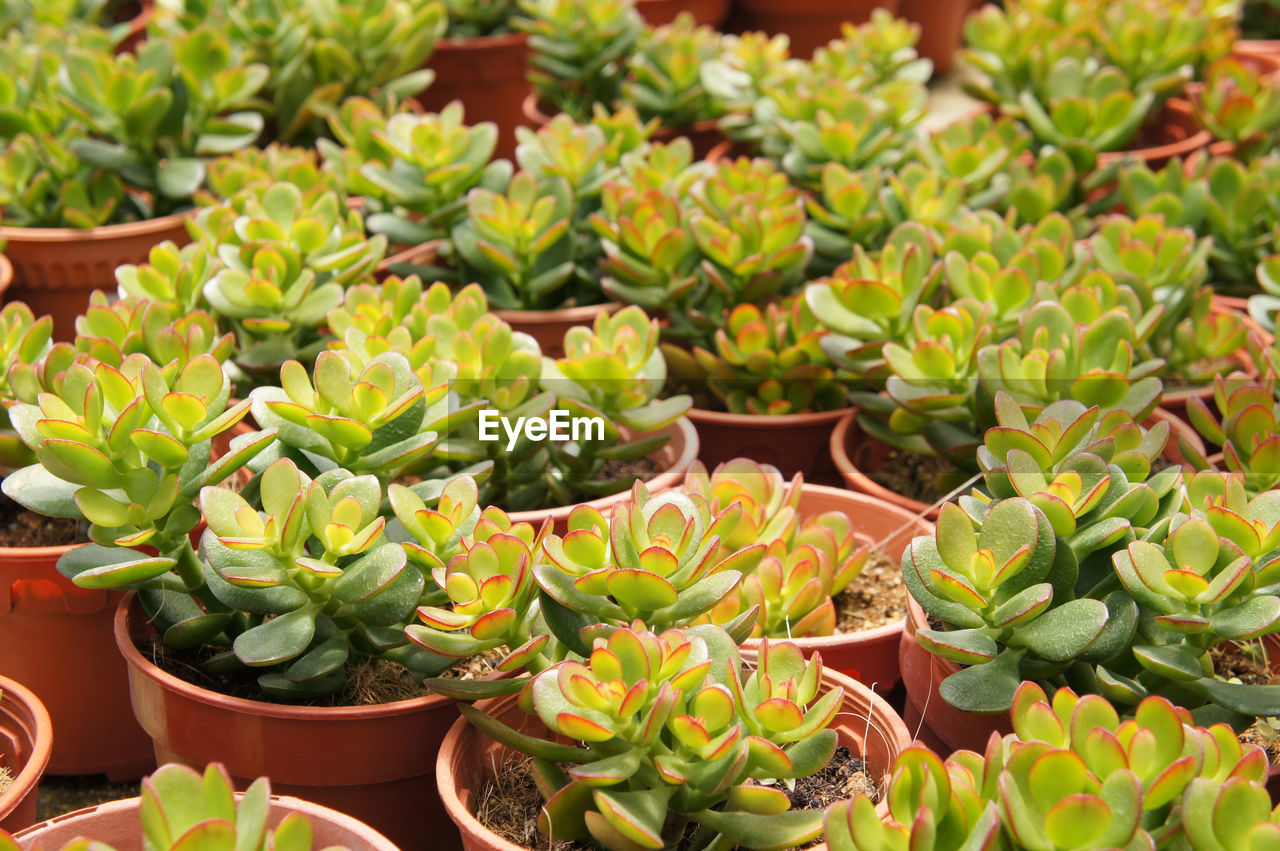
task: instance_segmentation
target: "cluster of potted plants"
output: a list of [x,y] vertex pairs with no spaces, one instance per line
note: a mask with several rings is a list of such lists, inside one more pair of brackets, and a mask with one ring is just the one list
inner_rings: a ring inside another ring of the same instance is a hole
[[[715,31],[724,7],[616,0],[155,2],[131,9],[81,1],[0,8],[0,242],[0,290],[12,279],[0,333],[0,848],[361,849],[570,847],[915,849],[1270,848],[1280,837],[1269,786],[1276,747],[1280,442],[1278,63],[1257,43],[1266,9],[1225,2],[1007,0],[968,17],[963,61],[984,107],[930,132],[925,30],[881,8],[804,50],[801,37]],[[144,779],[139,797],[35,825],[42,774]]]

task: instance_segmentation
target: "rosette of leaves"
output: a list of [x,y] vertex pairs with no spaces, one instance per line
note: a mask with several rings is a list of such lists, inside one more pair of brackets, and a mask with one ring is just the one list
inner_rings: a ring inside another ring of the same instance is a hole
[[[217,603],[203,595],[203,568],[188,536],[202,518],[194,503],[202,487],[213,487],[233,475],[275,439],[272,431],[233,440],[230,451],[214,459],[211,441],[233,427],[249,411],[248,401],[227,406],[232,386],[215,357],[198,355],[179,369],[176,361],[162,368],[140,354],[127,356],[118,369],[107,364],[72,363],[52,391],[40,393],[36,404],[19,404],[9,409],[11,424],[39,461],[4,478],[5,495],[40,515],[88,519],[91,544],[71,549],[59,561],[59,571],[84,588],[141,588],[141,601],[149,616],[163,608],[175,641],[202,642],[222,629],[226,619]],[[156,551],[153,556],[134,548],[144,545]]]
[[1014,732],[1001,739],[993,733],[984,754],[958,750],[946,761],[919,745],[906,750],[897,760],[888,787],[890,817],[882,822],[870,800],[862,794],[827,810],[826,841],[835,851],[872,851],[925,846],[944,851],[981,848],[1048,849],[1120,847],[1147,848],[1171,841],[1205,849],[1263,847],[1280,834],[1264,785],[1266,757],[1256,746],[1241,744],[1227,724],[1197,727],[1187,711],[1167,699],[1153,696],[1140,704],[1133,719],[1121,721],[1112,705],[1098,695],[1079,696],[1069,688],[1057,689],[1051,701],[1035,682],[1022,683],[1011,706]]
[[[162,766],[142,781],[141,792],[139,842],[156,851],[180,851],[184,848],[198,847],[212,851],[312,851],[313,829],[306,815],[299,812],[288,813],[272,830],[267,824],[272,802],[268,777],[259,778],[240,796],[225,766],[213,762],[201,773],[185,765],[170,763]],[[61,847],[63,851],[116,851],[110,846],[95,839],[79,838]],[[20,851],[20,846],[10,834],[0,829],[0,851]]]
[[758,101],[754,111],[755,121],[765,128],[761,153],[779,163],[792,179],[802,188],[817,188],[823,167],[830,162],[838,162],[853,170],[874,166],[893,166],[902,160],[909,135],[925,113],[926,91],[918,82],[897,80],[863,90],[838,77],[812,68],[790,75]]
[[674,128],[690,127],[717,118],[713,101],[702,82],[702,65],[716,58],[720,51],[720,36],[712,27],[698,24],[692,13],[686,11],[679,14],[672,23],[645,30],[626,62],[626,75],[621,84],[620,94],[622,101],[634,106],[644,119],[658,118],[664,126]]
[[385,236],[367,237],[355,211],[344,212],[340,195],[319,186],[306,193],[291,184],[275,184],[260,195],[245,192],[224,204],[204,209],[190,226],[206,250],[216,253],[219,267],[200,290],[209,309],[236,334],[237,348],[234,363],[242,379],[251,384],[272,378],[287,359],[311,361],[326,344],[321,332],[327,312],[341,303],[345,288],[370,280],[388,245]]
[[1234,143],[1234,155],[1246,161],[1272,151],[1280,123],[1280,97],[1275,88],[1273,78],[1244,62],[1230,57],[1211,64],[1205,71],[1203,87],[1199,87],[1191,99],[1192,106],[1199,124],[1213,133],[1216,138]]
[[524,15],[513,25],[530,36],[529,79],[540,102],[579,121],[589,120],[595,104],[612,105],[619,97],[627,62],[644,31],[645,23],[630,0],[520,0],[520,10]]
[[275,183],[288,183],[307,193],[319,186],[342,194],[343,188],[336,174],[325,170],[315,150],[286,146],[276,142],[264,148],[246,148],[229,155],[212,160],[207,165],[207,190],[197,194],[196,202],[205,206],[216,204],[243,192],[261,195]]
[[753,121],[752,113],[756,102],[766,90],[780,84],[790,64],[789,39],[785,34],[769,35],[758,30],[737,34],[721,34],[718,54],[702,64],[700,71],[702,84],[711,100],[713,113],[719,115],[718,128],[730,138],[743,143],[758,142],[764,130]]
[[208,591],[226,611],[221,631],[232,641],[216,659],[219,666],[243,672],[258,670],[257,684],[269,696],[291,699],[340,691],[348,680],[350,663],[369,658],[394,661],[420,673],[436,670],[443,660],[412,645],[404,631],[423,595],[424,573],[408,561],[404,547],[386,539],[382,488],[374,475],[356,476],[340,468],[314,481],[285,457],[265,467],[252,498],[225,488],[205,487],[200,491],[200,511],[209,526],[200,542]]
[[817,69],[846,80],[858,80],[880,83],[896,80],[907,80],[926,85],[933,72],[931,60],[919,58],[917,50],[921,29],[919,25],[897,17],[886,9],[876,8],[866,23],[856,25],[846,22],[841,25],[841,37],[816,50],[811,61]]
[[37,319],[27,305],[21,302],[11,302],[0,309],[0,419],[0,476],[36,463],[36,456],[17,434],[9,420],[9,409],[21,402],[35,402],[35,395],[30,391],[44,388],[24,386],[22,373],[31,371],[35,365],[43,362],[52,346],[51,340],[53,325],[51,316],[43,316]]
[[[1277,429],[1280,406],[1274,397],[1274,381],[1269,377],[1263,380],[1229,379],[1217,374],[1213,380],[1213,408],[1199,397],[1192,397],[1187,404],[1187,418],[1200,436],[1223,452],[1222,465],[1230,472],[1240,474],[1248,492],[1255,494],[1271,491],[1280,481],[1280,433]],[[1203,450],[1180,437],[1179,444],[1186,460],[1194,469],[1205,470],[1213,466]]]
[[974,209],[995,208],[1010,190],[1009,163],[1031,149],[1032,138],[1029,130],[1011,117],[993,117],[986,113],[980,113],[970,118],[955,122],[917,141],[913,147],[912,156],[929,167],[934,173],[962,181],[964,186],[966,205]]
[[875,167],[853,171],[838,163],[828,163],[822,170],[821,183],[818,191],[804,196],[808,220],[805,233],[813,240],[815,251],[808,268],[809,274],[815,278],[830,275],[853,256],[856,246],[873,251],[882,247],[891,229],[883,201],[888,176],[883,168]]
[[866,382],[881,380],[887,375],[882,350],[884,342],[905,339],[911,330],[916,308],[931,301],[941,281],[941,267],[936,263],[932,240],[924,228],[915,224],[905,224],[894,230],[883,250],[875,257],[855,245],[853,259],[841,266],[829,277],[805,285],[803,295],[811,311],[832,333],[823,339],[823,348],[835,364]]
[[1185,82],[1193,76],[1200,77],[1206,66],[1230,53],[1236,38],[1236,11],[1230,3],[1208,2],[1185,9],[1167,0],[1121,0],[1121,2],[1101,4],[1098,26],[1089,30],[1106,60],[1122,70],[1131,80],[1164,96],[1178,94]]
[[190,313],[204,306],[203,293],[206,282],[223,267],[215,254],[202,243],[191,243],[180,248],[174,242],[166,241],[150,249],[147,264],[124,264],[116,268],[117,294],[120,299],[136,299],[176,305],[180,313]]
[[835,733],[825,729],[836,714],[844,693],[838,688],[820,694],[821,660],[805,661],[799,648],[791,643],[762,644],[755,672],[744,672],[732,640],[718,628],[708,626],[654,633],[638,625],[597,638],[582,661],[567,660],[537,675],[529,690],[529,706],[551,733],[584,744],[567,746],[525,735],[472,707],[461,707],[466,717],[492,738],[534,757],[533,767],[546,799],[538,829],[552,840],[593,840],[610,849],[686,847],[682,834],[691,829],[690,848],[718,842],[752,848],[787,847],[805,843],[821,831],[820,811],[791,811],[782,791],[750,781],[805,777],[818,771],[835,751]]
[[[395,113],[386,118],[384,127],[365,109],[352,109],[350,120],[355,126],[340,133],[357,143],[356,150],[365,155],[356,175],[347,180],[349,185],[361,187],[367,204],[366,223],[371,232],[386,235],[393,243],[411,246],[447,237],[452,227],[465,217],[467,192],[480,185],[499,187],[509,175],[509,165],[490,162],[498,140],[498,128],[489,121],[471,127],[464,123],[463,104],[455,101],[436,114]],[[340,156],[348,173],[357,169],[348,150],[327,146],[323,149],[329,162]]]
[[266,66],[242,63],[225,35],[211,27],[201,27],[173,38],[146,41],[135,54],[112,55],[108,52],[72,47],[63,58],[67,72],[61,76],[58,95],[73,121],[84,127],[84,137],[70,141],[69,150],[91,166],[116,175],[136,192],[126,197],[140,218],[159,217],[187,205],[206,179],[205,157],[226,154],[253,143],[263,128],[263,119],[251,106],[268,78]]
[[215,319],[204,310],[186,312],[175,302],[152,301],[141,296],[128,296],[111,301],[103,291],[94,290],[84,314],[76,318],[75,348],[93,360],[119,368],[128,355],[143,354],[157,364],[166,365],[176,362],[179,370],[195,357],[206,354],[223,364],[232,354],[236,343],[232,333],[219,333]]
[[730,312],[725,327],[717,330],[714,353],[696,346],[690,353],[672,346],[663,347],[673,374],[688,380],[703,380],[732,414],[781,415],[842,408],[848,404],[847,392],[837,379],[837,374],[822,346],[822,339],[827,333],[802,298],[795,297],[767,304],[763,311],[754,305],[739,305]]
[[452,230],[451,239],[459,280],[478,282],[497,308],[529,310],[600,301],[589,292],[565,292],[566,285],[573,283],[575,245],[571,228],[575,202],[568,183],[558,176],[542,180],[523,170],[512,176],[502,192],[478,186],[466,197],[466,214]]
[[[447,381],[438,375],[424,383],[403,354],[392,349],[365,360],[349,347],[320,352],[311,371],[298,361],[287,361],[281,369],[279,386],[261,386],[250,394],[254,418],[261,427],[278,433],[278,442],[257,460],[255,468],[260,471],[277,458],[287,458],[314,479],[334,470],[375,477],[384,487],[395,479],[433,469],[439,462],[431,457],[441,437],[476,414],[476,405],[454,411]],[[427,480],[412,486],[425,493],[438,486]]]
[[1082,58],[1092,55],[1093,45],[1084,30],[1093,25],[1091,4],[1046,3],[1016,0],[1003,6],[984,7],[966,19],[964,30],[965,48],[962,55],[965,66],[977,72],[974,79],[966,82],[965,89],[980,99],[1001,107],[1017,103],[1020,92],[1036,88],[1056,62],[1064,58]]

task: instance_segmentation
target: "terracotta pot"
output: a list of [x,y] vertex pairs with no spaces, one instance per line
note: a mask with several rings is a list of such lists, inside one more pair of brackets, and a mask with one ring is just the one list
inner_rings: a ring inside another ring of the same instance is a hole
[[[799,510],[802,518],[831,511],[843,511],[853,521],[860,543],[869,543],[897,564],[910,541],[917,535],[933,535],[934,525],[895,506],[865,495],[825,486],[804,484]],[[807,655],[820,652],[824,666],[855,679],[873,688],[877,694],[886,694],[900,682],[897,653],[904,624],[898,622],[851,634],[793,639]],[[744,650],[756,650],[760,641],[752,638],[744,646]]]
[[[936,738],[925,742],[944,756],[958,749],[970,749],[982,754],[991,732],[995,731],[1003,735],[1012,731],[1008,711],[989,715],[966,712],[955,708],[945,701],[937,691],[941,682],[961,668],[957,663],[935,656],[920,646],[916,638],[918,630],[928,628],[925,612],[908,594],[908,612],[904,631],[901,639],[899,657],[902,675],[911,709],[923,716],[923,723]],[[907,725],[913,725],[912,711],[907,711]]]
[[375,268],[375,275],[380,282],[396,273],[396,267],[402,264],[417,266],[437,263],[441,242],[434,241],[402,249],[385,257]]
[[1185,464],[1185,459],[1178,439],[1184,440],[1203,454],[1205,450],[1203,442],[1197,432],[1184,420],[1171,412],[1158,408],[1153,411],[1151,417],[1143,424],[1150,428],[1156,421],[1167,421],[1170,426],[1170,432],[1169,439],[1162,453],[1163,458],[1175,464],[1181,465]]
[[[668,442],[652,456],[662,471],[645,483],[651,494],[669,490],[679,485],[698,457],[699,447],[698,434],[687,418],[683,417],[661,431],[671,436]],[[510,512],[512,522],[528,522],[539,528],[547,517],[553,520],[557,534],[566,534],[569,515],[577,505],[570,505],[550,509]],[[585,502],[608,516],[614,504],[630,499],[630,486],[624,490],[614,494]],[[624,437],[630,434],[623,428]]]
[[[1199,398],[1207,403],[1211,403],[1213,398],[1213,385],[1203,387],[1178,389],[1164,392],[1160,407],[1174,414],[1183,420],[1187,420],[1187,404],[1192,397]],[[1211,312],[1227,315],[1257,331],[1263,330],[1247,314],[1238,312],[1231,301],[1216,296]],[[1233,359],[1239,364],[1239,369],[1232,375],[1242,375],[1249,378],[1256,378],[1259,371],[1245,349],[1235,352]]]
[[[281,704],[231,697],[196,686],[162,670],[145,657],[137,645],[152,631],[131,592],[116,609],[114,639],[128,666],[134,713],[152,739],[157,762],[180,762],[200,768],[212,761],[223,762],[241,790],[259,776],[269,776],[276,793],[301,797],[355,816],[405,848],[419,848],[424,836],[451,837],[436,791],[432,763],[446,732],[458,715],[453,699],[434,695],[373,706],[327,707]],[[457,845],[445,840],[437,847],[452,848]]]
[[1159,112],[1151,118],[1133,142],[1134,148],[1124,151],[1101,153],[1098,158],[1098,166],[1101,170],[1131,157],[1144,163],[1152,170],[1158,169],[1175,157],[1185,159],[1190,155],[1208,146],[1213,140],[1211,134],[1199,127],[1189,103],[1180,99],[1171,99],[1163,104]]
[[436,79],[417,98],[428,112],[438,112],[455,99],[464,103],[467,124],[473,125],[486,121],[496,123],[499,133],[495,157],[511,159],[515,151],[515,128],[523,123],[522,103],[532,90],[526,78],[529,51],[527,33],[515,33],[493,36],[459,39],[442,39],[437,44],[428,66],[436,72]]
[[1235,46],[1235,53],[1252,56],[1263,56],[1280,60],[1280,40],[1238,40]]
[[[146,38],[146,29],[154,10],[152,0],[142,0],[135,4],[134,15],[126,20],[128,24],[126,34],[116,48],[116,54],[130,53],[135,52]],[[127,7],[123,11],[129,11]]]
[[698,23],[716,28],[728,17],[729,5],[728,0],[638,0],[637,8],[649,26],[658,26],[672,22],[681,12],[689,11]]
[[537,340],[543,355],[554,358],[564,357],[563,345],[565,333],[571,328],[577,326],[591,326],[599,314],[611,315],[621,309],[622,305],[616,302],[607,302],[603,304],[541,311],[525,310],[495,310],[495,315],[512,326],[513,330],[529,334]]
[[[685,137],[691,142],[695,159],[705,158],[725,140],[715,120],[701,121],[690,127],[676,128],[660,126],[651,139],[660,142],[668,142],[678,137]],[[534,94],[530,94],[523,102],[523,112],[526,123],[535,128],[539,128],[549,123],[553,116],[545,111]]]
[[940,511],[940,507],[931,508],[922,502],[900,495],[874,481],[867,473],[874,472],[882,467],[891,447],[877,439],[865,434],[857,423],[857,411],[846,414],[836,425],[831,434],[829,445],[831,457],[850,490],[873,497],[896,506],[915,516],[936,520]]
[[840,36],[842,22],[858,24],[867,22],[875,8],[884,8],[897,15],[902,5],[902,0],[739,0],[735,7],[742,30],[763,30],[771,35],[781,33],[789,35],[792,56],[799,58],[810,58],[815,49]]
[[48,313],[54,317],[55,339],[70,340],[74,335],[74,318],[85,311],[92,290],[99,289],[114,293],[117,287],[114,274],[116,267],[129,263],[146,263],[151,248],[169,239],[182,246],[190,241],[185,226],[186,214],[176,214],[158,219],[82,230],[67,228],[25,228],[0,226],[0,243],[6,243],[5,253],[14,266],[14,280],[8,299],[25,301],[37,316]]
[[[36,822],[37,787],[49,761],[53,739],[53,727],[48,713],[38,698],[24,686],[0,676],[0,764],[14,774],[13,781],[7,791],[0,795],[0,828],[13,833]],[[109,728],[103,727],[100,732],[109,735]]]
[[[446,809],[461,833],[464,851],[520,851],[521,847],[495,834],[479,822],[474,813],[477,801],[484,786],[511,751],[483,734],[461,718],[450,730],[441,749],[436,763],[437,783]],[[884,700],[859,683],[835,672],[824,669],[823,681],[827,689],[839,686],[845,689],[843,705],[832,726],[839,736],[840,744],[849,747],[851,753],[865,760],[872,775],[886,779],[895,759],[911,743],[907,728]],[[511,696],[480,704],[485,711],[512,727],[532,735],[547,736],[548,732],[538,719],[519,710],[516,696]]]
[[[75,811],[28,828],[15,837],[22,851],[33,851],[41,844],[47,849],[58,849],[76,838],[85,837],[108,844],[117,851],[143,851],[143,838],[139,813],[141,798],[129,798]],[[312,823],[314,848],[340,847],[356,851],[400,851],[395,844],[367,825],[343,813],[292,797],[273,795],[267,823],[273,829],[288,815],[299,812]]]
[[964,23],[974,6],[973,0],[902,0],[899,16],[919,25],[922,29],[917,49],[921,57],[932,60],[935,74],[949,73],[955,65],[955,57],[962,43]]
[[837,423],[852,411],[848,408],[826,412],[777,416],[762,416],[726,413],[694,408],[687,415],[697,428],[701,447],[700,459],[710,469],[723,462],[738,457],[746,457],[776,466],[788,477],[800,471],[810,480],[823,479],[835,481],[836,468],[828,450],[830,436]]
[[[14,268],[8,259],[2,254],[0,254],[0,301],[4,301],[4,296],[12,283],[14,276]],[[0,243],[0,249],[3,249],[3,243]]]

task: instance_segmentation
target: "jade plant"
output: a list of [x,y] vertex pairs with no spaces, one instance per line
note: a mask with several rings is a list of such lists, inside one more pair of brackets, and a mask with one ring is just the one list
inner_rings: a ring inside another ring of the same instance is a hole
[[53,326],[51,316],[42,316],[38,320],[28,306],[21,302],[9,302],[0,312],[0,418],[0,472],[6,474],[35,463],[34,453],[19,437],[9,419],[9,410],[21,402],[34,401],[35,394],[44,389],[39,383],[28,380],[50,351]]
[[[141,587],[143,606],[153,615],[167,597],[203,594],[204,570],[189,536],[202,517],[195,504],[201,488],[215,486],[234,475],[275,438],[271,431],[232,442],[232,447],[215,455],[212,442],[235,426],[249,410],[247,400],[228,406],[231,385],[216,358],[201,354],[179,367],[177,360],[162,368],[140,353],[127,356],[118,368],[104,363],[72,363],[53,391],[40,393],[36,403],[10,407],[9,416],[17,432],[38,460],[4,478],[4,494],[29,509],[48,516],[87,519],[91,544],[69,550],[59,561],[59,570],[84,588]],[[179,611],[176,603],[165,610],[168,617],[193,616],[188,628],[199,632],[207,622],[196,599]],[[154,554],[135,549],[146,545]]]
[[[1280,482],[1280,432],[1276,429],[1280,406],[1275,397],[1273,380],[1228,379],[1218,374],[1213,381],[1213,408],[1199,397],[1189,398],[1187,405],[1188,419],[1199,435],[1211,445],[1220,448],[1223,454],[1221,464],[1227,470],[1241,476],[1248,491],[1256,495],[1271,490]],[[1201,446],[1180,437],[1179,444],[1187,463],[1199,470],[1210,469],[1213,465]]]
[[514,25],[528,34],[531,53],[529,79],[540,102],[579,121],[589,120],[595,103],[611,107],[619,96],[628,58],[634,50],[645,30],[643,19],[633,3],[626,0],[521,0],[520,9],[524,16]]
[[720,629],[708,626],[655,632],[638,623],[596,638],[582,661],[566,660],[538,674],[527,689],[530,708],[551,734],[583,743],[575,747],[521,733],[470,705],[461,707],[464,716],[493,738],[532,757],[534,773],[546,801],[539,818],[539,830],[551,840],[593,840],[608,849],[703,847],[718,843],[758,849],[801,845],[821,833],[821,810],[793,811],[784,791],[752,781],[795,779],[816,773],[830,758],[836,746],[836,732],[827,729],[840,707],[842,688],[820,692],[822,665],[817,655],[807,662],[796,644],[762,642],[755,671],[744,670],[733,641]]
[[889,817],[883,821],[865,794],[832,806],[826,814],[825,839],[833,851],[875,851],[924,847],[945,851],[968,849],[1045,849],[1185,847],[1201,849],[1264,848],[1280,839],[1280,811],[1274,811],[1265,788],[1266,758],[1259,747],[1241,744],[1228,725],[1195,726],[1189,713],[1164,697],[1145,698],[1130,720],[1122,720],[1106,699],[1061,688],[1050,699],[1036,683],[1023,682],[1012,699],[1012,733],[1002,739],[993,733],[984,753],[960,750],[945,760],[920,745],[905,750],[895,763],[887,794]]
[[220,334],[214,317],[204,310],[184,311],[177,302],[159,301],[132,295],[110,301],[106,293],[94,290],[85,312],[76,319],[75,348],[93,360],[119,368],[128,355],[142,353],[158,364],[167,365],[176,361],[179,369],[196,356],[207,354],[224,363],[234,351],[235,337],[229,332]]
[[160,41],[207,23],[226,33],[232,45],[265,68],[264,102],[257,106],[270,120],[275,140],[303,144],[325,133],[325,119],[335,107],[352,95],[375,98],[384,110],[423,90],[435,75],[425,67],[448,24],[446,5],[438,0],[343,0],[319,4],[306,0],[267,0],[250,8],[201,0],[173,0],[160,7],[147,25],[153,40]]
[[919,632],[921,645],[964,666],[941,683],[940,692],[949,703],[971,711],[996,712],[1008,709],[1019,681],[1025,678],[1101,694],[1122,707],[1134,707],[1150,695],[1169,695],[1211,717],[1238,719],[1275,713],[1275,687],[1235,684],[1215,677],[1208,651],[1222,642],[1250,639],[1280,629],[1280,598],[1275,597],[1271,563],[1257,544],[1236,543],[1237,524],[1259,520],[1253,538],[1268,532],[1268,495],[1249,500],[1239,481],[1206,473],[1187,485],[1176,466],[1152,474],[1152,463],[1168,439],[1168,427],[1160,422],[1147,433],[1120,410],[1105,415],[1074,401],[1055,402],[1030,421],[1010,395],[998,394],[995,402],[999,426],[988,430],[977,457],[984,475],[984,489],[943,508],[935,538],[916,538],[903,560],[904,577],[913,598],[945,626]]
[[1216,138],[1233,143],[1236,156],[1246,160],[1268,152],[1273,148],[1280,122],[1280,97],[1265,74],[1236,59],[1230,58],[1211,64],[1206,71],[1203,87],[1191,100],[1199,124],[1212,132]]
[[621,99],[635,107],[644,119],[658,118],[664,126],[676,128],[690,127],[716,118],[714,102],[702,82],[702,66],[720,54],[720,35],[710,26],[699,26],[691,13],[682,12],[672,23],[646,30],[627,59],[627,72],[620,89]]
[[[176,851],[197,847],[211,851],[310,851],[313,847],[313,828],[307,816],[298,812],[289,813],[273,828],[267,827],[272,805],[269,779],[256,779],[239,798],[227,769],[221,763],[212,763],[201,772],[182,764],[170,763],[162,766],[142,781],[139,815],[139,840],[134,847],[144,846],[155,851]],[[61,847],[61,851],[114,851],[111,846],[92,838],[78,838]],[[0,830],[0,851],[19,851],[22,846],[7,832]],[[326,851],[343,851],[335,845]]]
[[506,34],[513,31],[512,18],[517,12],[515,0],[444,0],[448,15],[448,27],[444,37],[461,40]]
[[684,490],[705,500],[714,512],[737,505],[741,512],[736,522],[722,532],[722,546],[765,545],[765,554],[759,565],[745,577],[734,593],[722,599],[706,616],[713,623],[730,624],[754,607],[758,612],[752,635],[785,638],[832,635],[837,629],[837,611],[834,599],[858,577],[870,557],[871,546],[855,534],[855,521],[842,511],[829,511],[807,516],[800,515],[803,479],[799,474],[788,483],[777,468],[740,457],[719,465],[710,474],[699,464],[685,477]]

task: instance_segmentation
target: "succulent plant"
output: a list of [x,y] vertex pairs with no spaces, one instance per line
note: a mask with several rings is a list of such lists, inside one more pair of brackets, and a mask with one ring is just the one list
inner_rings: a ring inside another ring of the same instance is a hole
[[201,289],[205,304],[237,335],[235,364],[249,382],[256,383],[274,376],[285,361],[299,357],[310,362],[325,344],[320,332],[327,312],[341,303],[345,287],[368,281],[387,248],[385,236],[367,237],[356,213],[346,212],[339,194],[318,186],[306,194],[289,183],[275,184],[261,194],[243,194],[225,204],[204,209],[191,226],[209,252],[216,253],[219,267]]
[[[1249,493],[1259,494],[1273,489],[1280,480],[1280,436],[1276,423],[1280,409],[1274,395],[1273,382],[1242,379],[1228,379],[1216,374],[1213,381],[1213,409],[1200,397],[1191,397],[1187,404],[1188,419],[1201,437],[1224,452],[1222,463],[1229,472],[1240,474]],[[1189,464],[1200,470],[1209,469],[1212,465],[1201,448],[1179,439],[1183,454]]]
[[842,408],[848,404],[847,393],[837,379],[837,374],[821,344],[826,332],[802,298],[791,297],[780,302],[768,303],[763,311],[751,304],[738,305],[730,312],[725,327],[716,332],[715,352],[696,347],[689,353],[670,345],[663,349],[673,373],[687,380],[704,380],[730,412],[763,415],[781,415]]
[[907,80],[923,84],[928,82],[933,70],[931,61],[920,58],[916,50],[921,34],[920,26],[895,16],[885,9],[875,9],[867,22],[856,26],[847,22],[841,25],[841,37],[816,50],[812,60],[813,65],[820,70],[847,80],[863,80],[876,83]]
[[144,264],[124,264],[116,268],[117,294],[120,299],[129,299],[175,305],[184,314],[201,309],[204,305],[204,287],[222,266],[215,253],[202,243],[191,243],[180,248],[173,242],[167,241],[151,248],[148,253],[148,262]]
[[1121,721],[1114,708],[1097,694],[1079,697],[1069,687],[1056,690],[1051,701],[1035,683],[1023,682],[1011,706],[1014,732],[1003,738],[993,734],[984,754],[960,750],[945,761],[923,747],[913,746],[899,756],[888,785],[889,818],[882,822],[869,799],[862,795],[828,809],[825,826],[827,844],[836,851],[929,847],[944,851],[985,848],[1031,849],[1188,847],[1214,849],[1260,847],[1280,836],[1280,827],[1265,790],[1266,757],[1258,747],[1241,744],[1229,726],[1194,727],[1189,713],[1165,698],[1149,697],[1138,706],[1133,719]]
[[111,301],[103,291],[93,291],[86,311],[76,319],[75,347],[93,360],[119,368],[128,355],[142,353],[155,363],[165,365],[176,362],[180,369],[196,356],[208,354],[221,363],[233,354],[235,339],[232,333],[219,333],[215,319],[204,310],[184,312],[178,303],[165,301],[153,301],[141,296],[128,296]]
[[887,176],[884,169],[876,167],[853,171],[838,163],[829,163],[823,168],[819,189],[804,198],[809,221],[806,226],[806,233],[814,243],[814,255],[809,266],[810,274],[816,277],[829,276],[853,256],[855,246],[873,250],[882,247],[891,229],[882,197],[886,187]]
[[574,243],[571,229],[574,200],[568,183],[559,177],[540,181],[531,172],[521,171],[512,177],[503,192],[479,187],[467,194],[466,214],[453,229],[451,237],[460,280],[479,283],[497,308],[531,310],[581,302],[592,303],[600,300],[589,293],[564,292],[574,277]]
[[275,183],[288,183],[307,193],[320,186],[342,194],[343,187],[336,174],[324,169],[316,151],[273,143],[265,148],[245,148],[207,163],[207,191],[197,193],[196,201],[206,207],[245,192],[261,195]]
[[744,672],[731,639],[717,628],[708,626],[654,633],[637,624],[597,638],[583,661],[566,660],[536,676],[528,691],[532,710],[551,732],[586,744],[568,747],[525,735],[471,707],[462,707],[465,717],[499,741],[532,756],[535,775],[546,798],[538,828],[551,839],[592,839],[609,849],[684,847],[680,835],[690,823],[696,824],[694,843],[721,841],[751,848],[788,847],[804,843],[821,831],[821,811],[789,811],[789,802],[782,792],[750,781],[804,777],[819,771],[835,750],[835,733],[825,729],[838,711],[843,690],[836,688],[819,695],[822,662],[816,657],[807,663],[798,647],[789,643],[762,643],[755,672]]
[[21,302],[10,302],[0,310],[0,419],[0,473],[5,475],[36,462],[35,455],[18,436],[9,420],[9,409],[21,402],[33,402],[35,397],[30,391],[38,388],[24,387],[23,372],[29,371],[44,360],[50,350],[53,325],[51,317],[43,316],[37,319],[27,305]]
[[633,3],[621,0],[522,0],[519,7],[525,18],[516,22],[516,27],[530,35],[530,81],[540,101],[580,121],[589,120],[595,103],[610,107],[618,98],[627,60],[635,48],[644,30],[644,22]]
[[467,39],[505,34],[512,31],[512,18],[517,12],[515,0],[444,0],[448,15],[448,28],[445,36],[450,39]]
[[716,118],[714,103],[702,81],[702,65],[718,57],[720,50],[720,36],[713,27],[698,24],[691,13],[683,12],[669,24],[645,30],[626,62],[627,73],[621,84],[621,97],[625,102],[634,105],[644,119],[657,118],[667,127],[684,128]]
[[[310,851],[313,847],[313,829],[306,815],[296,812],[288,814],[272,830],[266,825],[272,804],[269,779],[256,779],[238,799],[232,779],[223,764],[211,763],[201,773],[185,765],[170,763],[162,766],[142,781],[139,838],[146,847],[155,851],[178,851],[183,848],[200,847],[209,851]],[[79,838],[61,847],[63,851],[115,851],[109,845],[91,838]],[[10,834],[0,829],[0,851],[19,851],[20,846]],[[343,851],[335,847],[327,851]]]
[[1280,124],[1280,97],[1265,75],[1249,65],[1231,57],[1211,64],[1206,70],[1203,87],[1190,100],[1199,124],[1213,133],[1216,138],[1234,143],[1236,156],[1247,160],[1271,150]]
[[980,113],[972,117],[954,122],[915,143],[913,156],[938,174],[963,181],[967,206],[975,209],[994,208],[1011,188],[1008,168],[1011,162],[1030,150],[1032,138],[1025,126],[1007,116],[995,118],[985,113]]
[[718,127],[730,138],[744,143],[757,142],[764,131],[751,117],[754,105],[764,91],[780,84],[790,63],[789,38],[783,34],[771,36],[758,30],[739,34],[721,34],[719,53],[701,65],[701,83],[712,101],[712,112],[720,116]]
[[[196,592],[203,587],[202,567],[188,536],[202,516],[193,503],[202,487],[214,486],[236,473],[275,438],[271,431],[239,442],[219,458],[212,455],[212,440],[232,428],[248,411],[248,401],[227,407],[231,386],[216,358],[199,354],[179,369],[176,361],[162,368],[140,353],[126,357],[118,368],[103,363],[70,365],[54,392],[41,392],[36,403],[11,406],[8,417],[23,440],[39,461],[4,478],[4,494],[33,511],[53,517],[82,517],[90,522],[89,537],[95,543],[70,550],[59,562],[59,570],[84,588],[138,587],[155,591]],[[147,545],[158,553],[150,556],[133,548]]]

